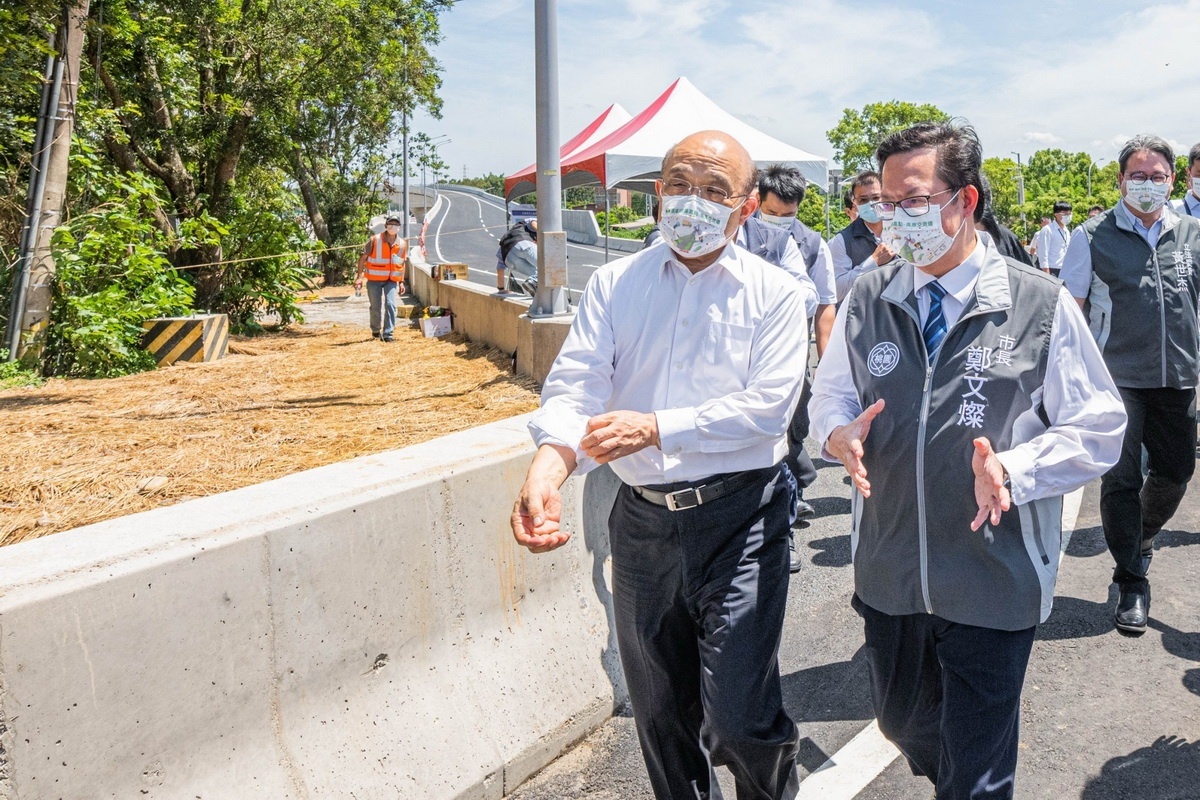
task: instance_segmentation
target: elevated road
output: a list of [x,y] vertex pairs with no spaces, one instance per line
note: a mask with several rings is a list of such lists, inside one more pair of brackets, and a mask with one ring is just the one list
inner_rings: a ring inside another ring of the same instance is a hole
[[[440,188],[441,205],[427,227],[425,243],[427,258],[432,262],[457,262],[469,264],[470,281],[494,288],[496,255],[499,240],[506,230],[504,202],[498,198],[493,199],[451,188]],[[572,297],[577,297],[596,268],[605,263],[604,248],[568,243],[568,286],[572,291]],[[608,260],[617,260],[623,253],[612,252]]]

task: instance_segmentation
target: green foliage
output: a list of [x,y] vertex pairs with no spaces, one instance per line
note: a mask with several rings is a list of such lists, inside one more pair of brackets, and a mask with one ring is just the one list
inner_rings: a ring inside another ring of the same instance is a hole
[[487,173],[486,175],[479,177],[460,179],[453,179],[448,182],[452,184],[467,186],[483,190],[498,197],[503,197],[504,193],[504,175],[495,173]]
[[[91,187],[103,199],[99,205],[55,230],[52,246],[57,269],[53,308],[46,346],[46,372],[71,377],[110,377],[154,368],[155,361],[140,345],[145,319],[184,315],[190,312],[194,293],[193,285],[163,255],[174,247],[193,246],[212,240],[221,230],[207,216],[183,222],[177,235],[168,235],[153,223],[153,213],[163,205],[154,182],[144,175],[114,176],[104,185]],[[76,162],[88,160],[91,154],[84,150],[72,158]]]
[[614,206],[607,212],[596,212],[595,216],[602,235],[606,233],[614,238],[633,239],[641,240],[647,236],[654,226],[650,224],[645,225],[635,229],[627,229],[611,227],[622,223],[632,222],[646,215],[637,213],[633,208],[622,206]]
[[15,388],[35,387],[42,384],[43,380],[34,371],[17,361],[8,361],[9,351],[0,347],[0,390]]
[[919,105],[902,101],[868,103],[862,110],[844,109],[842,118],[835,127],[827,132],[827,137],[834,150],[833,160],[842,165],[844,174],[852,175],[867,169],[877,169],[874,157],[875,150],[884,137],[893,131],[923,121],[941,121],[949,119],[949,115],[929,103]]
[[830,230],[826,231],[825,214],[825,196],[818,192],[810,189],[805,195],[798,208],[797,217],[802,223],[821,234],[826,240],[851,223],[842,206],[840,197],[831,198],[830,217]]

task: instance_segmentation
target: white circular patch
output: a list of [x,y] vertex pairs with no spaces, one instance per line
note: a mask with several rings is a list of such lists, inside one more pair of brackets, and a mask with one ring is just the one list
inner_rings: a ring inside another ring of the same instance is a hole
[[882,377],[890,373],[899,364],[900,354],[899,348],[892,342],[881,342],[874,347],[868,355],[867,364],[870,373],[877,377]]

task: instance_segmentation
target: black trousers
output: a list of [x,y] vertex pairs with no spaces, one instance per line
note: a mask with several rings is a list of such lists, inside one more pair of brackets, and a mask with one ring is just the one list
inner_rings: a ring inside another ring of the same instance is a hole
[[1013,797],[1018,752],[1020,697],[1035,630],[1005,631],[958,624],[930,614],[888,615],[871,608],[854,595],[852,605],[863,618],[873,701],[881,732],[903,752],[914,774],[927,776],[935,785],[937,800],[999,800]]
[[730,495],[692,509],[673,512],[636,496],[628,485],[620,487],[609,521],[613,570],[613,594],[617,640],[641,746],[655,796],[661,800],[722,799],[712,767],[727,765],[735,777],[738,800],[771,800],[794,797],[799,785],[794,763],[799,741],[796,727],[783,709],[778,657],[788,586],[788,536],[792,489],[781,466],[760,470],[753,483]]
[[[1147,582],[1141,559],[1142,542],[1149,543],[1177,510],[1195,469],[1197,433],[1194,389],[1183,390],[1164,388],[1142,389],[1119,388],[1128,417],[1120,459],[1102,478],[1100,508],[1106,541],[1115,563],[1113,581],[1127,587],[1145,586]],[[1143,479],[1142,462],[1143,446],[1146,452],[1148,472]]]
[[811,381],[806,377],[803,383],[798,405],[789,423],[788,434],[788,442],[789,450],[784,462],[788,466],[795,478],[801,492],[816,480],[817,473],[814,465],[804,446],[804,442],[808,435],[810,424],[807,406],[811,396]]

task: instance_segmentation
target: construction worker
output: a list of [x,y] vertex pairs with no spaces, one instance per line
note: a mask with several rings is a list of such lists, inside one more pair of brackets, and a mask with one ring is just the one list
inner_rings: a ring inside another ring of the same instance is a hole
[[358,262],[358,273],[354,284],[356,289],[362,289],[365,276],[370,306],[369,322],[373,337],[388,343],[392,343],[397,311],[398,296],[404,292],[405,264],[407,253],[407,243],[400,235],[400,220],[396,217],[389,217],[386,221],[384,231],[370,237]]

